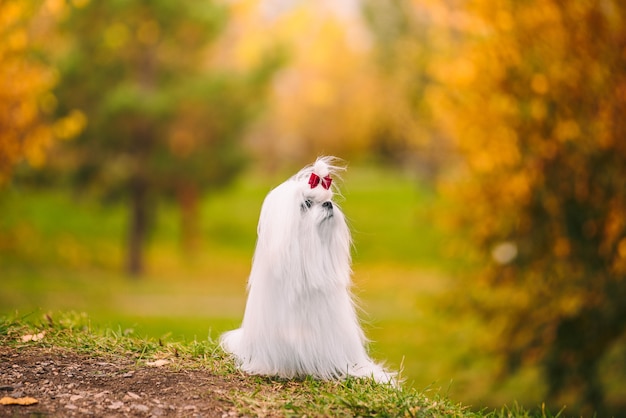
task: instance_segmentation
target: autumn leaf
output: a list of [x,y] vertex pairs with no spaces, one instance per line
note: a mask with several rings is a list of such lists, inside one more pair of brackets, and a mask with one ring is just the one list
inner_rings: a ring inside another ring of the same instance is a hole
[[22,342],[38,341],[43,339],[45,336],[45,331],[43,331],[37,334],[31,334],[23,335],[21,338]]
[[146,362],[146,365],[154,367],[160,367],[166,365],[170,363],[170,361],[165,359],[161,359],[154,361],[150,362]]
[[16,405],[27,406],[36,404],[39,402],[37,399],[30,397],[15,398],[11,397],[3,397],[0,401],[1,406],[2,405]]

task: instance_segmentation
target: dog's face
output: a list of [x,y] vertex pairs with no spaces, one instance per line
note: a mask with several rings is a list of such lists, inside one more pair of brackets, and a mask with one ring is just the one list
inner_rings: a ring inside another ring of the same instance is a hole
[[351,238],[345,218],[340,208],[333,200],[333,192],[330,186],[330,175],[327,169],[319,184],[311,181],[315,178],[319,178],[312,167],[307,167],[293,177],[272,190],[266,197],[262,207],[258,228],[258,236],[255,260],[265,265],[269,265],[286,276],[295,277],[305,275],[309,277],[335,276],[339,275],[343,276],[349,272]]
[[259,240],[270,240],[275,244],[290,245],[295,241],[330,239],[332,234],[347,228],[343,214],[340,209],[332,200],[333,192],[319,187],[312,190],[306,182],[294,177],[271,191],[267,196],[263,204],[258,228]]
[[338,212],[338,216],[342,216],[340,210],[332,201],[332,192],[329,190],[306,189],[304,186],[300,206],[300,222],[303,224],[310,223],[312,227],[316,227],[319,229],[327,229],[333,225],[335,212]]

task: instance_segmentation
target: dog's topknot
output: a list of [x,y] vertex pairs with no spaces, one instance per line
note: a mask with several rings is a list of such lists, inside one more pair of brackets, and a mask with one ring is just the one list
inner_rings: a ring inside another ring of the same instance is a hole
[[322,177],[328,176],[330,172],[328,165],[324,159],[322,159],[318,158],[314,164],[313,167],[313,173],[314,173],[319,176]]
[[[346,170],[341,159],[331,156],[322,156],[317,158],[315,162],[305,167],[292,178],[300,184],[302,188],[302,193],[308,198],[319,202],[332,199],[333,195],[333,191],[337,191],[336,183],[331,180],[340,179],[338,172]],[[311,185],[311,175],[319,176],[320,182],[315,181]]]

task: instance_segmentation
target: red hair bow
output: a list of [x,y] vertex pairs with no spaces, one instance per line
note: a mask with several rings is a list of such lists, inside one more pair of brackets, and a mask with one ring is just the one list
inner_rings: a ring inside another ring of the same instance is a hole
[[308,182],[312,189],[316,187],[321,182],[322,187],[327,190],[330,188],[332,182],[332,178],[328,175],[323,178],[320,178],[317,174],[313,173],[312,172]]

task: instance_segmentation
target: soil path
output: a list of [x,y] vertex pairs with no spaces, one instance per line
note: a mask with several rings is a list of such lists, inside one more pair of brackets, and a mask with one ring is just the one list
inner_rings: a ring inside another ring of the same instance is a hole
[[109,358],[94,358],[59,349],[45,349],[33,348],[16,350],[12,348],[0,347],[0,398],[16,399],[29,397],[36,399],[37,403],[29,406],[11,405],[0,405],[0,417],[41,416],[61,417],[84,416],[104,417],[108,416],[151,417],[169,416],[180,417],[221,417],[238,416],[232,404],[228,399],[229,393],[246,385],[238,376],[217,376],[205,370],[174,370],[169,367],[157,367],[139,366],[131,359]]

